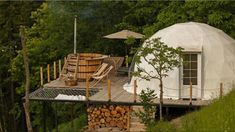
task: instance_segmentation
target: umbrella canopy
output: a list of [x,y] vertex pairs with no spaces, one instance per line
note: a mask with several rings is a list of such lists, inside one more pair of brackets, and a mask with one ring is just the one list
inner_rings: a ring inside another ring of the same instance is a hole
[[104,38],[115,39],[128,39],[130,37],[137,38],[135,39],[140,39],[144,37],[145,36],[139,33],[134,32],[129,30],[123,30],[109,35],[104,36]]

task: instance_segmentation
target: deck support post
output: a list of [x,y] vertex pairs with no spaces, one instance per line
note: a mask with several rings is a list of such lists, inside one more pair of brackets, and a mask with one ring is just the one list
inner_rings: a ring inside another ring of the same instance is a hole
[[109,78],[107,82],[108,88],[108,101],[111,101],[111,82]]
[[50,81],[50,64],[47,64],[47,79],[49,83]]
[[75,131],[74,128],[74,103],[72,103],[71,106],[71,116],[70,114],[71,118],[71,126],[72,132]]
[[54,68],[53,70],[54,72],[54,79],[55,81],[57,77],[56,72],[56,64],[55,60],[53,64]]
[[55,102],[55,116],[56,120],[55,118],[56,122],[55,121],[56,128],[56,132],[58,132],[58,117],[57,119],[58,113],[57,115],[58,111],[57,113],[58,106],[57,108],[57,102]]
[[43,67],[41,65],[40,70],[40,84],[42,88],[43,86]]
[[166,116],[168,119],[169,115],[169,107],[166,107]]
[[192,105],[192,82],[190,82],[190,105]]
[[138,81],[134,80],[134,101],[136,104],[136,92],[137,86],[137,82]]
[[46,125],[46,122],[47,118],[46,120],[47,115],[45,114],[47,114],[46,107],[46,102],[45,101],[41,102],[43,103],[43,113],[42,111],[43,115],[42,114],[43,118],[43,131],[46,132],[46,127],[47,129]]
[[89,86],[89,80],[90,79],[86,78],[86,99],[89,100],[89,90],[88,92]]
[[222,98],[223,94],[223,83],[220,83],[220,98]]

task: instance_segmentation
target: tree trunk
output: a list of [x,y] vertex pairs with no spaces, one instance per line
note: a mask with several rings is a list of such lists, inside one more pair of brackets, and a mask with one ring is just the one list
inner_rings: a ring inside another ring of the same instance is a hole
[[1,121],[0,123],[0,131],[3,132],[3,127],[2,129]]
[[29,107],[29,96],[30,80],[29,64],[28,56],[27,55],[27,51],[25,38],[25,34],[24,27],[21,26],[20,28],[20,32],[22,47],[23,55],[24,65],[26,78],[25,91],[25,103],[23,103],[24,109],[25,109],[26,121],[28,132],[32,132],[33,130],[31,124],[30,118]]
[[[11,107],[13,108],[14,107],[15,97],[13,96],[15,96],[14,92],[14,88],[12,78],[11,79],[10,83],[11,97]],[[16,126],[16,121],[15,116],[16,115],[12,114],[13,122],[12,120],[13,124],[13,131],[16,132],[17,131]]]
[[74,104],[72,102],[71,107],[71,127],[72,131],[76,130],[74,128]]
[[3,97],[3,92],[1,87],[0,89],[0,111],[1,117],[0,118],[1,130],[2,128],[1,132],[6,132],[6,124],[5,115],[6,117],[4,107],[5,106],[4,104]]
[[160,120],[162,121],[163,120],[162,113],[163,99],[163,86],[162,77],[160,80],[160,86],[159,84],[160,90],[160,103],[159,108],[160,106],[159,110]]

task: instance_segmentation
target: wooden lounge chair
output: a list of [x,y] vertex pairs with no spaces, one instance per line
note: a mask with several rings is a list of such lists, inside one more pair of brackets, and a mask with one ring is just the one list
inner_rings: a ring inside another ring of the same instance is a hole
[[114,66],[112,67],[114,67],[112,71],[116,74],[117,70],[121,67],[124,61],[124,57],[109,57],[107,58],[103,61],[109,64]]
[[97,69],[91,76],[92,77],[98,76],[102,74],[104,72],[108,65],[107,63],[102,63],[102,65],[100,65]]
[[91,83],[90,82],[90,87],[94,87],[95,86],[102,80],[106,77],[107,77],[109,73],[113,68],[112,64],[111,66],[110,66],[104,70],[105,71],[101,73],[103,74],[96,76],[91,76],[92,80],[93,79]]

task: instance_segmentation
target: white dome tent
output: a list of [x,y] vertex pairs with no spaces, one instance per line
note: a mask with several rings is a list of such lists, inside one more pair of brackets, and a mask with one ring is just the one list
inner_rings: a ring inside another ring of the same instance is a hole
[[[162,38],[160,40],[166,44],[171,47],[180,47],[184,48],[184,55],[189,63],[190,67],[183,66],[180,68],[176,68],[168,74],[168,76],[163,81],[163,97],[166,98],[178,99],[183,98],[189,98],[189,80],[191,80],[193,84],[192,94],[193,98],[206,100],[218,97],[219,93],[220,83],[223,83],[224,93],[227,93],[233,86],[235,82],[235,40],[230,37],[221,30],[215,28],[206,24],[193,22],[186,23],[179,23],[166,28],[161,30],[156,33],[148,39],[158,38]],[[133,93],[133,84],[134,80],[137,80],[137,86],[138,84],[137,93],[138,93],[147,88],[154,89],[159,98],[159,81],[154,79],[147,81],[143,79],[136,77],[132,77],[131,82],[124,85],[124,89],[129,92]],[[142,59],[139,66],[149,71],[152,71],[151,67]],[[138,67],[135,65],[135,71]]]

